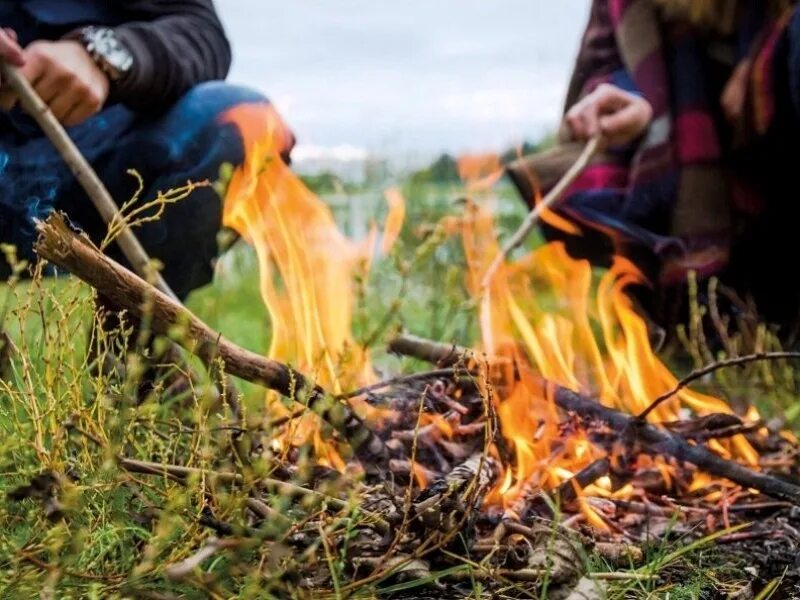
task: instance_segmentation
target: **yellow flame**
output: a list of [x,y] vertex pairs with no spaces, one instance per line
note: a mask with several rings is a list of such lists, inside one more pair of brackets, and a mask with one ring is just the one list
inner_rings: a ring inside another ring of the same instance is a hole
[[[233,174],[225,200],[223,223],[240,233],[255,249],[259,261],[261,294],[268,309],[272,326],[272,338],[268,353],[270,357],[290,364],[331,392],[338,393],[370,383],[373,378],[368,356],[352,337],[352,319],[355,297],[353,282],[356,275],[367,272],[377,235],[374,229],[363,243],[352,242],[340,232],[328,207],[302,183],[281,158],[290,138],[287,128],[275,110],[267,106],[257,104],[235,107],[223,119],[236,125],[245,139],[246,160]],[[329,464],[342,468],[343,463],[334,449],[321,438],[315,417],[310,416],[293,422],[289,444],[312,443],[316,451]],[[404,212],[400,198],[390,200],[392,212],[383,247],[388,250],[401,229]],[[270,395],[268,402],[271,412],[285,413],[285,409]]]

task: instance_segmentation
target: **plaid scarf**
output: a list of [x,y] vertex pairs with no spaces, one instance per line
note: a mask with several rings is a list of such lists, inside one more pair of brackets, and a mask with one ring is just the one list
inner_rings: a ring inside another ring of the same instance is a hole
[[[609,234],[621,247],[630,244],[647,246],[661,258],[660,280],[665,283],[683,282],[690,269],[702,276],[719,271],[726,263],[730,252],[732,200],[745,196],[723,168],[723,149],[717,127],[719,119],[719,93],[710,83],[711,61],[706,40],[687,26],[666,26],[652,0],[594,0],[590,17],[568,93],[567,108],[603,83],[611,83],[647,98],[654,110],[654,119],[645,138],[632,150],[610,153],[587,170],[570,192],[580,207],[564,210],[577,220]],[[738,60],[751,59],[748,122],[752,134],[763,134],[770,126],[775,113],[773,54],[789,20],[790,13],[776,20],[768,18],[765,11],[755,7],[744,16],[738,39]],[[580,203],[580,196],[597,194],[599,190],[613,190],[623,197],[614,217],[592,207],[592,199]],[[759,206],[759,201],[741,201],[742,206]]]

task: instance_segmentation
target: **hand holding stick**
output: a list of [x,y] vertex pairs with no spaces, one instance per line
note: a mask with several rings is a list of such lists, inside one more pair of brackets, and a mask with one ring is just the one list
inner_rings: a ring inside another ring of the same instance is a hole
[[[118,206],[97,174],[71,139],[62,125],[56,118],[28,81],[8,61],[0,60],[0,73],[3,83],[11,88],[25,111],[36,121],[67,164],[85,191],[107,225],[120,215]],[[152,279],[155,287],[175,300],[175,295],[161,275],[149,268],[150,258],[132,230],[123,223],[116,241],[137,274],[146,279]]]

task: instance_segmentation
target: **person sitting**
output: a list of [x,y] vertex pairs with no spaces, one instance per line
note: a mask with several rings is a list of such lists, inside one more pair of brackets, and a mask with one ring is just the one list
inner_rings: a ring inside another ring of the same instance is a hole
[[[155,0],[24,0],[0,3],[0,57],[18,68],[59,120],[120,205],[136,196],[140,181],[127,172],[132,169],[141,177],[140,203],[155,199],[158,193],[194,182],[218,179],[222,164],[239,165],[244,157],[242,138],[234,125],[221,122],[220,115],[239,104],[269,102],[254,90],[223,83],[231,63],[231,48],[211,0],[187,0],[178,3]],[[33,259],[34,219],[45,217],[51,210],[61,210],[97,243],[105,237],[107,227],[60,156],[30,116],[22,112],[11,90],[0,86],[0,239],[0,243],[15,245],[21,258]],[[165,279],[180,299],[211,280],[222,215],[221,199],[211,186],[198,188],[184,200],[166,206],[161,218],[136,228],[135,232],[150,256],[161,261]],[[9,266],[0,258],[0,281],[9,275]],[[113,258],[125,262],[119,249],[113,246],[107,251]]]
[[793,0],[593,0],[589,20],[569,88],[563,123],[559,134],[560,146],[543,157],[524,157],[509,165],[508,172],[526,202],[533,204],[537,177],[545,187],[555,174],[542,173],[540,166],[565,165],[572,145],[600,134],[605,139],[604,151],[568,192],[555,211],[580,229],[580,236],[544,224],[546,237],[565,241],[571,254],[605,265],[616,252],[633,260],[655,287],[656,294],[643,301],[656,319],[662,322],[691,271],[702,281],[715,276],[741,294],[751,295],[769,320],[786,324],[798,315],[800,281],[780,268],[794,252],[795,230],[800,210],[794,178],[795,150],[800,128],[800,11]]

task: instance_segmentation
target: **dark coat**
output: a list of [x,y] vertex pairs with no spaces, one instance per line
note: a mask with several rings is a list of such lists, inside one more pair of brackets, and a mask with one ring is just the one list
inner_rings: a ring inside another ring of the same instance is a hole
[[[16,10],[21,11],[28,24],[20,34],[21,42],[26,44],[37,39],[59,39],[86,25],[113,26],[121,40],[134,55],[134,66],[131,72],[114,85],[113,98],[138,111],[161,112],[196,84],[206,81],[224,79],[230,67],[231,49],[212,0],[21,0]],[[0,23],[5,27],[13,23]]]

